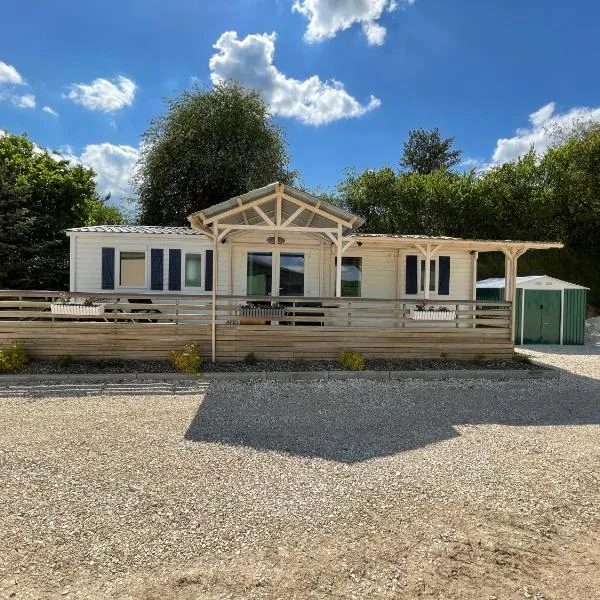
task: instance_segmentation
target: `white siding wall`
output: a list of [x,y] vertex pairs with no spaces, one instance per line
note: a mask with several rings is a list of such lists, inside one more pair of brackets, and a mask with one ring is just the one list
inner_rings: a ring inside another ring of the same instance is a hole
[[[212,241],[204,236],[183,236],[150,234],[152,235],[83,233],[78,235],[72,235],[71,250],[71,292],[109,292],[114,290],[102,290],[101,271],[102,247],[115,247],[115,292],[120,291],[133,294],[153,291],[151,293],[211,294],[201,289],[184,287],[182,282],[181,292],[170,292],[168,288],[169,249],[180,249],[182,253],[182,276],[185,252],[199,253],[212,248]],[[142,288],[128,288],[119,286],[119,251],[144,251],[146,255],[146,286]],[[150,252],[152,248],[164,250],[163,292],[150,290]],[[228,270],[229,260],[219,260],[218,293],[226,293],[229,276]],[[219,249],[220,256],[228,253],[228,247],[221,245]]]
[[[139,293],[150,290],[150,248],[160,248],[164,250],[164,293],[168,293],[168,250],[174,248],[182,249],[182,259],[186,252],[200,252],[212,248],[212,240],[203,236],[194,236],[83,233],[71,235],[71,292],[101,292],[101,247],[114,247],[116,252],[115,292]],[[406,255],[413,254],[423,258],[416,250],[368,248],[364,246],[349,248],[344,256],[360,256],[363,260],[362,296],[374,298],[403,298],[419,300],[423,298],[423,291],[413,295],[406,294],[405,287]],[[278,247],[280,252],[305,252],[305,296],[335,296],[335,252],[331,245],[296,232],[290,232],[280,236],[285,238],[285,244]],[[218,263],[217,292],[222,295],[246,295],[246,275],[247,253],[253,251],[274,252],[276,246],[266,243],[264,233],[251,233],[230,238],[227,243],[218,245]],[[430,299],[449,300],[472,299],[473,262],[470,253],[442,251],[441,255],[450,256],[450,295],[441,297],[435,292],[430,292]],[[118,254],[120,250],[142,250],[146,252],[147,288],[121,288],[118,284]],[[182,287],[181,294],[211,294],[198,289]]]

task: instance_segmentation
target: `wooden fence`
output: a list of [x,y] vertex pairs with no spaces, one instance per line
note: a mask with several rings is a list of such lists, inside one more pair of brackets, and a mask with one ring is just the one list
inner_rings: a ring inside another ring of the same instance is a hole
[[157,294],[124,295],[120,294],[76,293],[77,299],[92,296],[104,306],[104,313],[96,316],[51,313],[51,309],[61,293],[53,291],[28,292],[0,290],[0,345],[15,339],[21,340],[33,356],[50,357],[69,353],[75,357],[164,359],[170,349],[179,349],[190,342],[197,342],[204,356],[211,358],[213,340],[217,360],[239,360],[252,351],[260,358],[299,359],[336,359],[340,347],[363,352],[368,358],[398,358],[407,357],[440,358],[506,357],[513,353],[510,303],[497,301],[429,301],[419,315],[413,314],[420,301],[412,299],[265,297],[219,296],[213,310],[212,297]]

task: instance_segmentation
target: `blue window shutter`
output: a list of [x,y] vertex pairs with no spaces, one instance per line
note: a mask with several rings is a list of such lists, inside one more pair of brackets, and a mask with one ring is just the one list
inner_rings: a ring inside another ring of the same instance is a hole
[[449,295],[450,291],[450,256],[440,256],[438,262],[439,266],[439,270],[438,295]]
[[213,291],[213,250],[206,250],[205,267],[205,291]]
[[418,280],[417,267],[418,257],[415,255],[406,255],[406,294],[416,294],[418,290]]
[[163,290],[164,253],[163,249],[153,249],[151,251],[151,290]]
[[181,290],[181,249],[169,249],[169,290],[173,291],[177,291]]
[[112,247],[102,247],[101,274],[101,288],[107,290],[113,290],[115,287],[115,249]]

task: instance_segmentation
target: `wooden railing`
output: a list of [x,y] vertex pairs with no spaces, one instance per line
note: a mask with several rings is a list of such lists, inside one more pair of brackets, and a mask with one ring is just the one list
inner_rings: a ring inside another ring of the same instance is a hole
[[[390,299],[369,298],[238,296],[216,296],[215,322],[221,325],[248,327],[261,325],[292,326],[395,328],[456,327],[507,329],[512,321],[510,303],[501,301]],[[79,292],[70,295],[75,299],[82,302],[87,296],[104,305],[104,313],[96,316],[52,313],[51,306],[65,293],[54,291],[24,291],[0,290],[0,320],[29,321],[69,321],[166,324],[211,324],[213,319],[212,297],[208,295],[138,294]],[[426,302],[424,309],[414,315],[417,306]]]

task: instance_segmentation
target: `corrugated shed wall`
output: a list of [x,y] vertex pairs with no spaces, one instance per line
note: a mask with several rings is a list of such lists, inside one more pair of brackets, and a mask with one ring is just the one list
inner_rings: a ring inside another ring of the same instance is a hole
[[566,289],[564,292],[564,311],[563,334],[563,343],[573,345],[584,344],[585,338],[586,300],[586,290],[580,289]]
[[477,299],[486,301],[488,300],[492,300],[504,301],[504,288],[477,288]]

